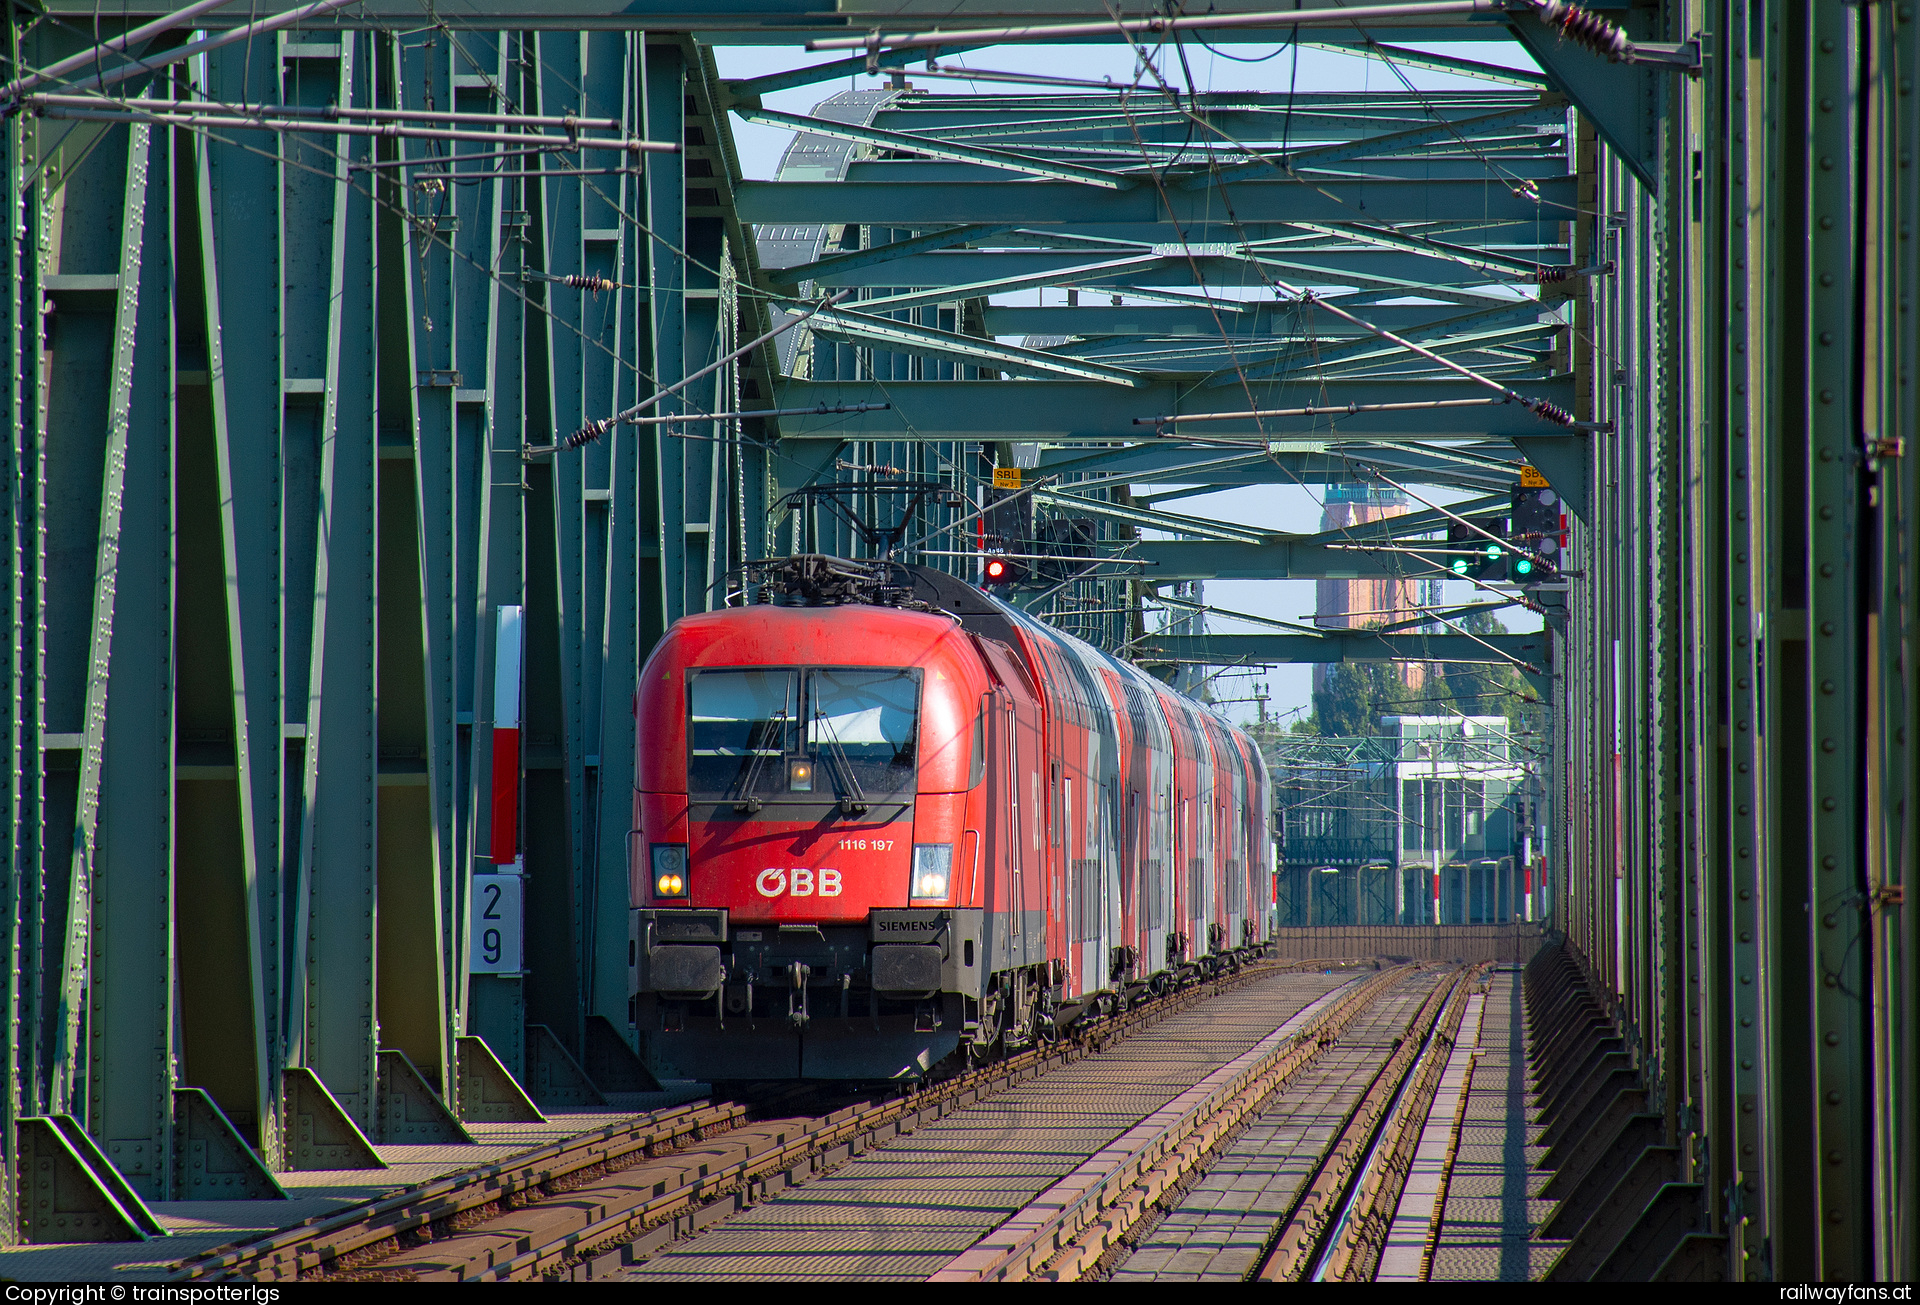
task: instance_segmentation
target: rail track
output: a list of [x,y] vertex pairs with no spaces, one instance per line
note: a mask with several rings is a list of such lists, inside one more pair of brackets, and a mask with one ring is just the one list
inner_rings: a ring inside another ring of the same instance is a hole
[[[935,1276],[944,1280],[1215,1278],[1367,1280],[1378,1259],[1474,975],[1465,971],[1386,972],[1343,994],[1308,1020],[1303,1012],[1089,1161]],[[1196,1188],[1239,1147],[1247,1168],[1266,1178],[1276,1155],[1272,1136],[1247,1137],[1271,1111],[1290,1116],[1301,1099],[1335,1127],[1300,1130],[1295,1183],[1281,1182],[1269,1205],[1223,1200],[1235,1182],[1196,1194]],[[1226,1262],[1201,1275],[1193,1263],[1127,1269],[1141,1246],[1167,1216],[1195,1206],[1210,1211],[1226,1206],[1229,1227],[1200,1228],[1208,1261],[1227,1248]]]
[[805,1096],[791,1092],[755,1101],[711,1100],[688,1103],[439,1179],[254,1240],[206,1252],[177,1264],[172,1281],[528,1280],[599,1277],[710,1227],[878,1146],[1100,1052],[1216,997],[1306,967],[1300,962],[1254,961],[1101,1020],[1061,1040],[958,1075],[813,1114],[769,1118],[771,1110],[801,1103]]
[[1236,1229],[1253,1242],[1238,1272],[1205,1276],[1365,1278],[1378,1258],[1473,974],[1462,970],[1407,966],[1342,982],[1320,976],[1281,976],[1166,1021],[1111,1050],[931,1124],[718,1228],[675,1245],[620,1275],[653,1281],[745,1278],[974,1281],[1159,1276],[1119,1273],[1141,1238],[1271,1112],[1305,1089],[1328,1099],[1304,1165],[1265,1220]]

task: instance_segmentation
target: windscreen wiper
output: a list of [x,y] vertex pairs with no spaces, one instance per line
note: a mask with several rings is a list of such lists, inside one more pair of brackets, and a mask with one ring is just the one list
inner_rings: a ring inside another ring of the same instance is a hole
[[[750,814],[758,812],[764,804],[754,792],[760,771],[769,752],[765,745],[776,721],[784,725],[787,719],[787,708],[783,707],[771,720],[761,723],[760,748],[753,747],[753,740],[749,738],[749,749],[754,754],[741,784],[742,796],[733,803],[736,813]],[[783,746],[778,751],[784,754]]]
[[827,746],[829,757],[836,763],[846,785],[840,799],[844,813],[852,815],[865,815],[870,808],[852,767],[837,738],[837,733],[825,713],[817,710],[815,719],[824,729],[824,740]]

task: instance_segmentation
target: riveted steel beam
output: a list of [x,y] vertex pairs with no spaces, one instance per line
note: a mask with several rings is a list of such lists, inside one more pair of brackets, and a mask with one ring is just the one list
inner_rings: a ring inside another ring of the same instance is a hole
[[1478,638],[1465,635],[1335,633],[1320,634],[1268,634],[1146,635],[1128,651],[1134,660],[1147,663],[1159,659],[1220,665],[1394,661],[1502,663],[1518,661],[1544,667],[1546,656],[1546,634],[1496,634]]
[[1572,204],[1571,183],[1559,181],[1536,182],[1537,199],[1487,187],[1484,181],[1421,182],[1327,179],[1308,187],[1292,181],[1254,181],[1230,187],[1226,196],[1179,194],[1163,200],[1151,187],[1122,192],[1091,192],[1082,184],[1042,181],[1021,184],[1015,193],[1001,183],[743,182],[738,191],[739,213],[744,220],[769,223],[868,222],[904,228],[952,223],[1015,222],[1083,230],[1118,224],[1220,222],[1220,204],[1229,201],[1239,222],[1341,221],[1362,210],[1375,222],[1481,219],[1528,222]]
[[1077,183],[1107,190],[1126,190],[1138,183],[1136,179],[1101,170],[1006,151],[952,143],[910,132],[893,131],[743,105],[732,110],[746,120],[763,125],[786,127],[811,134],[835,138],[936,159],[953,160],[1016,173]]
[[1341,547],[1341,541],[1315,542],[1301,537],[1263,542],[1236,542],[1147,540],[1134,545],[1127,555],[1147,560],[1146,578],[1156,581],[1221,579],[1252,580],[1302,578],[1361,579],[1434,577],[1443,571],[1443,559],[1437,554],[1430,556],[1352,545]]
[[[1140,432],[1133,419],[1169,412],[1195,412],[1193,393],[1184,397],[1166,380],[1136,390],[1097,382],[1057,381],[895,381],[882,389],[870,383],[788,381],[779,390],[779,407],[892,403],[885,411],[783,420],[782,433],[787,439],[870,438],[921,440],[1029,440],[1052,441],[1133,439]],[[1506,439],[1548,429],[1518,404],[1339,416],[1333,428],[1340,438],[1442,438],[1464,440]],[[1334,410],[1346,404],[1458,398],[1458,382],[1397,380],[1372,382],[1329,381],[1315,399]],[[1207,423],[1207,436],[1326,439],[1328,417],[1267,418],[1262,432],[1252,420]],[[1566,382],[1550,378],[1529,385],[1549,399],[1567,392]],[[1228,394],[1198,411],[1237,411],[1245,396]],[[999,387],[1011,385],[1022,387],[1010,395]],[[1017,406],[1001,402],[1017,394]]]
[[[376,202],[366,189],[354,186],[347,157],[306,145],[294,147],[300,164],[283,177],[291,202],[279,235],[290,265],[309,270],[287,295],[293,349],[282,384],[292,446],[302,454],[286,523],[304,561],[289,574],[289,624],[305,633],[290,641],[287,660],[288,768],[297,774],[301,797],[290,906],[295,916],[289,980],[289,1058],[312,1069],[364,1130],[376,1122],[377,1049],[364,1031],[378,1025],[378,938],[364,925],[377,900],[380,757],[377,699],[378,481],[382,470],[376,357],[360,343],[379,331],[374,285],[360,269],[376,267]],[[290,98],[309,105],[373,103],[377,56],[371,38],[345,37],[335,59],[304,59],[289,70]],[[308,565],[313,577],[310,595],[292,583]]]
[[1418,127],[1409,130],[1372,135],[1350,142],[1309,147],[1226,169],[1213,176],[1202,173],[1179,182],[1180,190],[1204,189],[1220,182],[1232,183],[1253,180],[1359,159],[1372,159],[1404,151],[1419,152],[1423,147],[1514,127],[1548,123],[1557,116],[1564,123],[1565,104],[1546,99],[1533,106]]
[[815,336],[873,345],[894,352],[942,358],[1015,375],[1077,378],[1139,388],[1153,384],[1147,376],[1131,370],[1049,354],[1043,351],[1002,344],[989,338],[942,331],[900,320],[834,308],[819,310],[808,323]]
[[776,284],[791,285],[813,280],[822,284],[847,284],[843,277],[854,271],[888,264],[930,251],[950,249],[955,246],[1000,235],[1015,229],[1012,224],[946,227],[860,250],[850,251],[794,266],[768,269],[765,275]]

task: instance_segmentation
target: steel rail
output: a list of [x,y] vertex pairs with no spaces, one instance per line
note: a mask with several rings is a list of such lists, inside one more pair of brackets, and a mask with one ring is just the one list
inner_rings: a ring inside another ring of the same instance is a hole
[[1411,1174],[1423,1128],[1442,1081],[1472,992],[1480,986],[1473,976],[1455,985],[1437,1023],[1428,1033],[1417,1062],[1409,1074],[1337,1222],[1314,1275],[1316,1281],[1372,1281],[1391,1231],[1399,1199]]
[[530,1195],[593,1165],[614,1165],[631,1157],[648,1156],[738,1125],[748,1114],[745,1105],[696,1102],[674,1107],[555,1143],[488,1165],[457,1173],[345,1211],[317,1217],[252,1242],[216,1248],[177,1263],[170,1281],[192,1281],[221,1279],[281,1281],[305,1278],[344,1258],[365,1255],[404,1236],[483,1207]]
[[[1227,957],[1227,969],[1209,976],[1191,969],[1189,984],[1111,1018],[1071,1028],[1072,1041],[1043,1045],[879,1102],[842,1109],[816,1119],[754,1124],[743,1102],[695,1102],[660,1111],[437,1180],[243,1243],[214,1249],[176,1263],[170,1281],[300,1281],[382,1276],[378,1267],[423,1240],[437,1250],[456,1237],[485,1238],[490,1218],[520,1215],[560,1201],[600,1176],[619,1186],[621,1175],[656,1162],[681,1180],[634,1186],[625,1202],[601,1200],[602,1217],[566,1231],[505,1262],[477,1265],[465,1280],[532,1280],[650,1234],[663,1246],[885,1140],[1064,1064],[1104,1049],[1121,1037],[1231,988],[1301,967],[1301,962],[1261,962],[1251,950]],[[699,1164],[692,1177],[674,1169],[673,1156],[696,1143],[719,1143],[757,1132],[741,1158],[724,1165]],[[436,1228],[457,1230],[434,1238]]]
[[1415,1061],[1427,1034],[1438,1021],[1446,1004],[1470,982],[1468,973],[1458,974],[1444,990],[1437,987],[1413,1022],[1419,1036],[1404,1038],[1374,1079],[1324,1158],[1257,1274],[1258,1281],[1301,1281],[1310,1272],[1321,1248],[1344,1208],[1346,1196],[1361,1174],[1363,1165]]
[[[1037,1278],[1072,1279],[1091,1267],[1152,1204],[1211,1151],[1215,1142],[1336,1043],[1342,1030],[1409,973],[1399,966],[1359,983],[1293,1032],[1283,1026],[1062,1179],[929,1279],[936,1282],[1020,1281]],[[1115,1218],[1100,1218],[1118,1207]]]
[[956,1077],[915,1095],[828,1117],[821,1125],[768,1153],[734,1166],[722,1179],[723,1186],[696,1211],[673,1192],[664,1193],[647,1206],[614,1213],[564,1238],[477,1273],[471,1281],[520,1281],[554,1276],[626,1247],[644,1257],[702,1231],[788,1187],[805,1182],[872,1147],[1105,1048],[1111,1043],[1224,991],[1301,966],[1299,961],[1235,969],[1138,1005],[1118,1016],[1090,1024],[1079,1043],[1039,1047]]
[[[1058,1281],[1091,1276],[1100,1270],[1130,1230],[1149,1217],[1164,1195],[1209,1169],[1211,1160],[1237,1135],[1241,1124],[1251,1122],[1286,1085],[1279,1082],[1231,1116],[1215,1121],[1211,1128],[1182,1145],[1177,1159],[1185,1163],[1161,1165],[1116,1206],[1115,1213],[1082,1236],[1048,1268],[1046,1276]],[[1355,1115],[1364,1110],[1368,1100],[1383,1089],[1395,1103],[1406,1100],[1405,1086],[1413,1075],[1406,1070],[1407,1049],[1430,1046],[1435,1028],[1446,1021],[1450,1004],[1463,997],[1471,975],[1459,972],[1435,986],[1409,1020],[1392,1056],[1376,1073]],[[1397,1147],[1399,1134],[1393,1130],[1413,1116],[1396,1111],[1388,1127],[1381,1130],[1383,1144]],[[1322,1168],[1339,1156],[1345,1133],[1321,1155]],[[1311,1187],[1301,1198],[1302,1204],[1314,1195]],[[1370,1167],[1381,1145],[1367,1156]],[[1417,1121],[1411,1133],[1417,1144],[1419,1133]]]

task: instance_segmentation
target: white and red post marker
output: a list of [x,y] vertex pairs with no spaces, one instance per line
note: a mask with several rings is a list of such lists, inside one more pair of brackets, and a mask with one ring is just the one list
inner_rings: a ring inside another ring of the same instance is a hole
[[523,607],[516,605],[498,608],[493,706],[491,858],[494,866],[520,868],[518,817],[521,762],[520,729],[521,688],[524,639]]
[[523,869],[518,822],[521,767],[520,719],[524,641],[523,607],[515,605],[498,608],[494,691],[489,848],[472,873],[469,910],[468,973],[477,975],[516,976],[523,972]]

